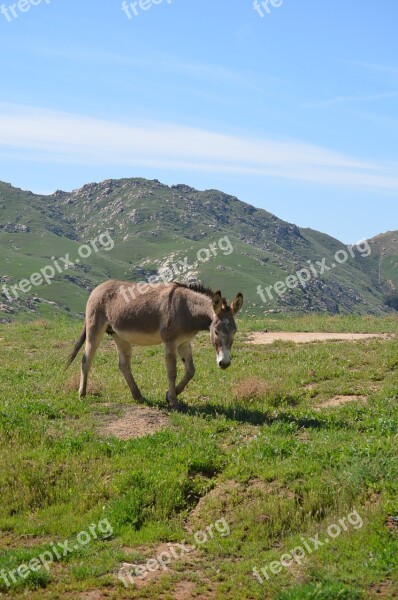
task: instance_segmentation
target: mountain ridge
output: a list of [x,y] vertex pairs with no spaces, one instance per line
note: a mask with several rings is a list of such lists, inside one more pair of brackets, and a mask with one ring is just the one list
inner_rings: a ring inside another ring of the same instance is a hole
[[[255,207],[219,190],[199,190],[184,184],[168,186],[155,179],[123,178],[90,183],[69,193],[59,190],[50,195],[42,195],[14,188],[11,184],[0,182],[0,318],[10,320],[21,315],[49,314],[56,310],[75,315],[81,315],[90,290],[102,280],[112,277],[135,281],[158,276],[162,270],[181,263],[196,267],[187,272],[177,269],[173,273],[176,280],[196,277],[232,296],[241,289],[244,293],[247,314],[296,311],[303,312],[318,311],[381,314],[389,310],[382,299],[391,286],[388,282],[397,280],[395,264],[398,254],[392,240],[398,239],[398,232],[379,235],[369,241],[370,255],[358,252],[334,269],[330,268],[336,254],[348,247],[331,236],[284,221],[266,210]],[[115,242],[111,252],[96,252],[67,271],[58,273],[50,285],[39,286],[11,302],[1,289],[1,285],[14,285],[38,271],[57,257],[68,254],[76,257],[80,246],[106,232]],[[259,286],[273,285],[323,259],[330,269],[317,277],[313,276],[306,284],[263,300],[258,291]],[[202,264],[197,258],[199,252],[211,248],[218,251]],[[220,239],[228,239],[234,250],[228,254],[216,246]],[[385,239],[390,250],[386,254]]]

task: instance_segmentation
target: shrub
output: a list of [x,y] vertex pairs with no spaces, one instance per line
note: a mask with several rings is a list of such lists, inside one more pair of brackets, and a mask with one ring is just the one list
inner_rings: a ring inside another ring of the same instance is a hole
[[389,293],[388,293],[385,298],[385,304],[391,308],[398,311],[398,291],[393,291]]

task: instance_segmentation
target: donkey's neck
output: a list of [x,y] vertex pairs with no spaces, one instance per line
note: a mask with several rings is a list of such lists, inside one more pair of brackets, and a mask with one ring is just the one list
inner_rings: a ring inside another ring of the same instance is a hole
[[205,314],[201,315],[197,315],[193,317],[193,321],[194,329],[197,331],[208,331],[212,322],[212,318],[209,316]]
[[194,298],[191,298],[190,307],[193,328],[197,331],[204,331],[209,330],[214,316],[211,299],[203,296],[196,297],[196,293]]

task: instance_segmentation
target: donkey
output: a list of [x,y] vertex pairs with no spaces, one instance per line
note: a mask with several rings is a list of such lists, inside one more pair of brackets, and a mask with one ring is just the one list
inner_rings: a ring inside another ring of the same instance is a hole
[[[109,280],[96,287],[91,294],[87,304],[84,328],[80,337],[68,358],[66,369],[71,365],[85,341],[86,345],[82,361],[79,397],[86,396],[88,375],[101,340],[105,333],[110,334],[116,343],[119,355],[119,368],[125,379],[135,400],[144,400],[131,371],[132,345],[147,346],[164,344],[168,383],[167,401],[174,407],[178,406],[177,397],[185,388],[194,375],[195,369],[192,354],[191,342],[199,331],[209,330],[211,342],[216,352],[218,365],[222,369],[228,368],[231,363],[230,353],[237,327],[233,316],[242,308],[243,296],[239,292],[230,306],[219,290],[215,292],[199,284],[186,285],[177,283],[165,284],[137,284],[114,280]],[[181,381],[176,386],[177,368],[177,353],[184,364],[185,373]]]

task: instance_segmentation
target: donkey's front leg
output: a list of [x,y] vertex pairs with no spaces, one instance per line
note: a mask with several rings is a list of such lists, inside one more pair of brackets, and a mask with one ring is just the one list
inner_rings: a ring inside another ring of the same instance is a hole
[[176,388],[176,393],[178,396],[182,392],[193,377],[195,373],[195,367],[193,362],[191,342],[186,342],[178,347],[178,353],[180,357],[184,364],[185,372],[184,376]]
[[166,342],[165,346],[166,354],[165,356],[166,360],[166,364],[168,380],[168,393],[166,394],[166,398],[174,408],[177,406],[176,385],[177,368],[176,359],[176,344],[173,342]]

